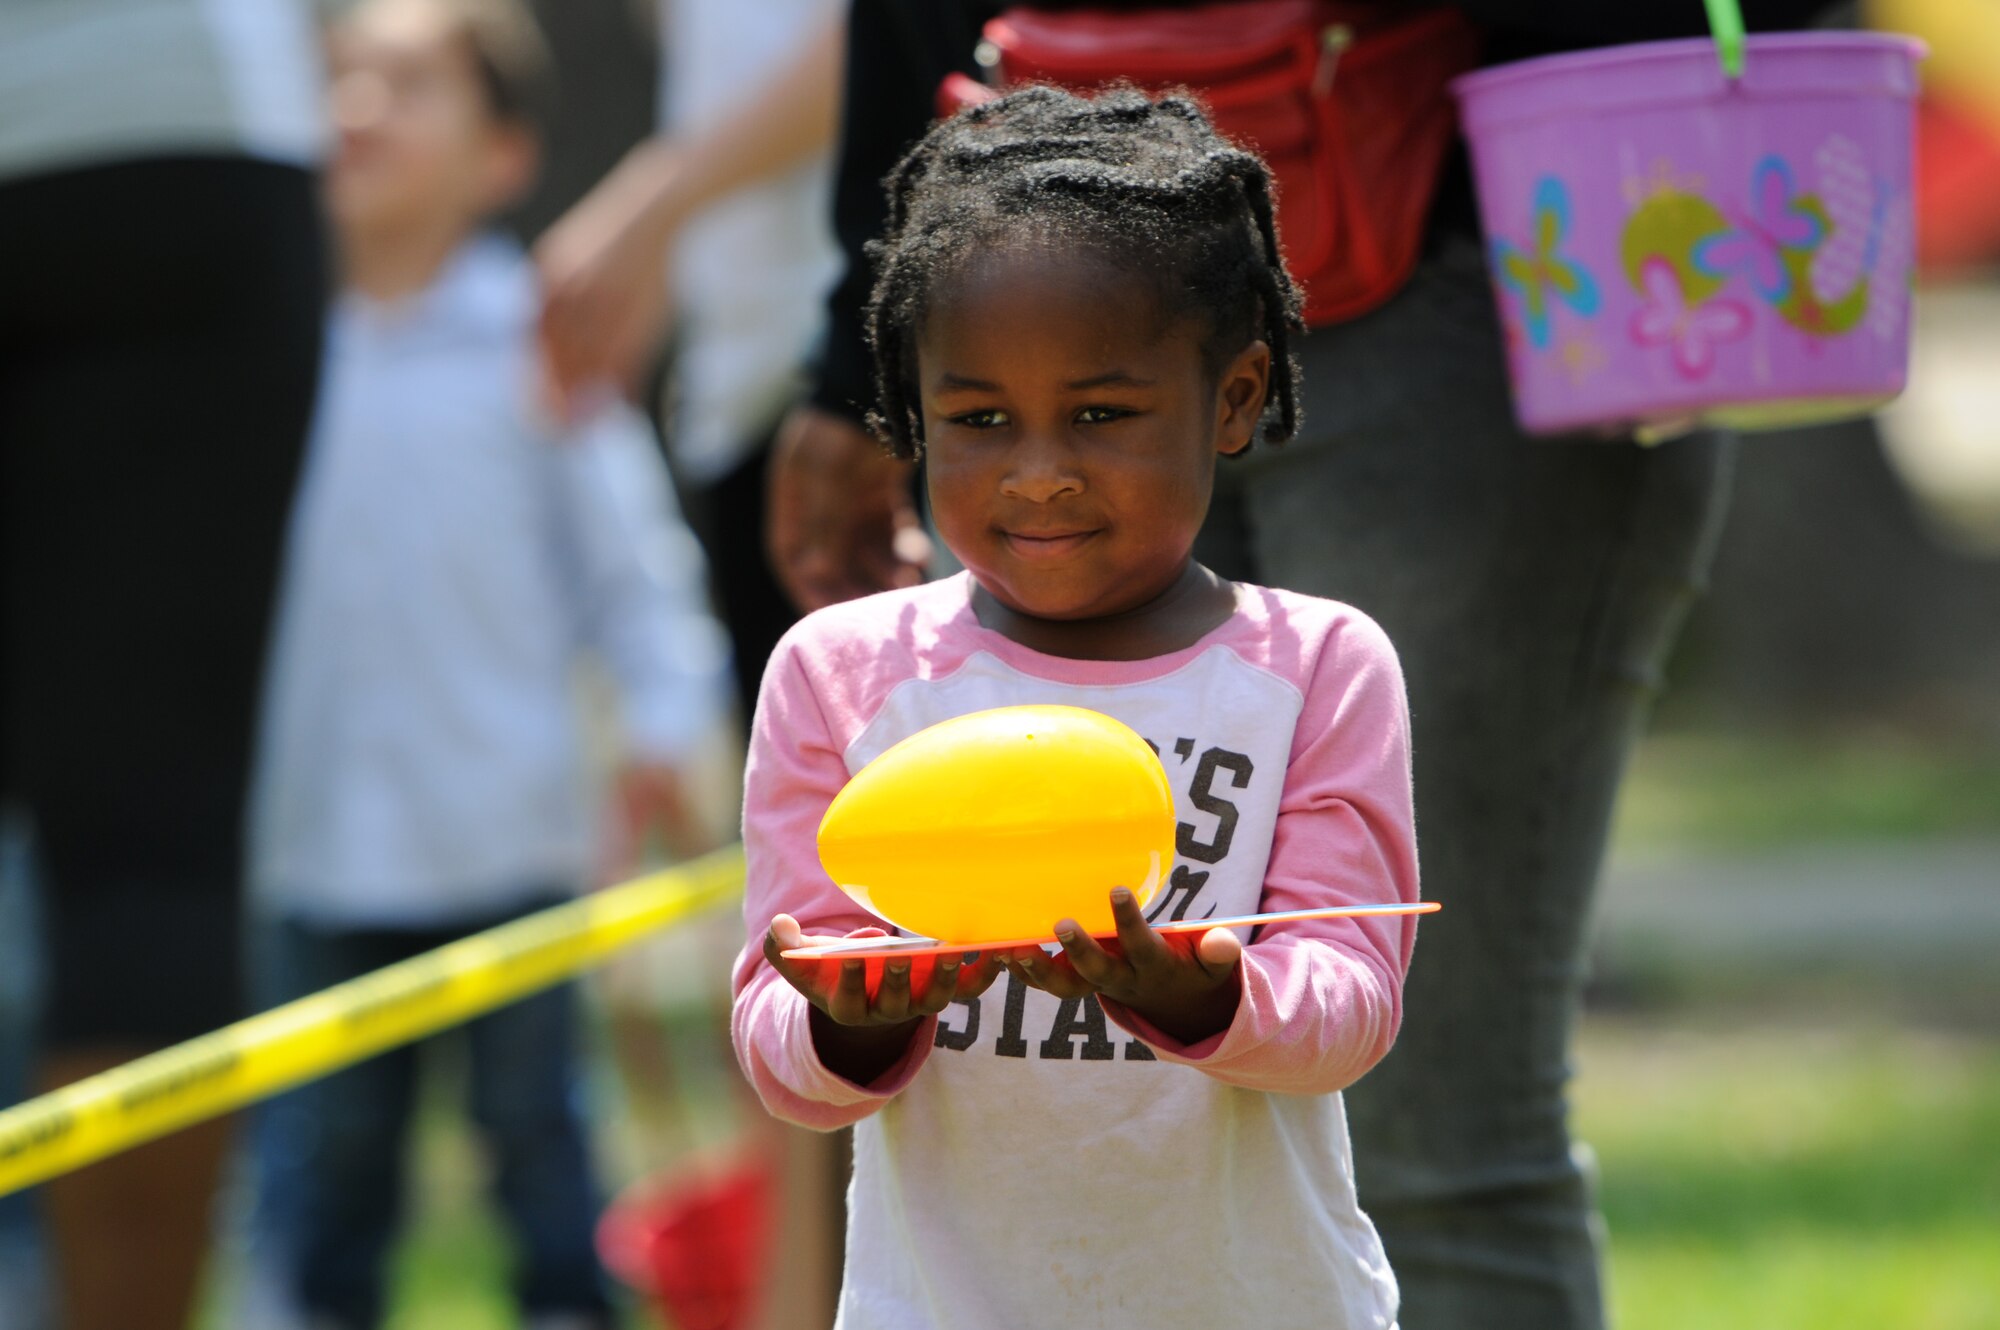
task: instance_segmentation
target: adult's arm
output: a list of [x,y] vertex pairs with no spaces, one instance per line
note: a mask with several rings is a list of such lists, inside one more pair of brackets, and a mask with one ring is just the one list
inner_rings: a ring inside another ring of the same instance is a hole
[[595,383],[630,383],[664,327],[667,310],[666,264],[675,234],[686,221],[709,205],[745,187],[781,174],[823,152],[834,139],[842,77],[844,24],[837,16],[801,42],[795,54],[728,112],[686,133],[657,136],[635,147],[601,184],[554,224],[534,249],[545,291],[541,327],[549,386],[559,404]]
[[882,233],[888,211],[881,180],[932,123],[937,85],[954,69],[970,70],[979,27],[995,6],[975,0],[855,0],[849,14],[846,74],[833,202],[834,228],[844,259],[842,275],[829,296],[822,354],[810,399],[786,420],[775,439],[769,464],[766,524],[767,555],[779,583],[802,610],[920,581],[928,554],[912,499],[913,466],[890,459],[862,423],[874,397],[872,359],[865,332],[865,309],[875,275],[865,247]]
[[846,66],[833,203],[834,228],[844,259],[843,275],[828,297],[826,341],[811,404],[858,423],[874,401],[873,370],[865,332],[865,309],[875,276],[864,247],[882,234],[888,212],[882,180],[933,122],[938,84],[951,72],[976,73],[972,57],[982,24],[999,6],[972,0],[853,0],[848,19]]

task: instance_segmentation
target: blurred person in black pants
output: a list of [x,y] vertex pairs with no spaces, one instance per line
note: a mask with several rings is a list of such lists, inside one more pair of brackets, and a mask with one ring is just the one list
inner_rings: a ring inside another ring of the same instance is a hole
[[[9,4],[0,14],[0,692],[4,697],[4,803],[36,845],[44,971],[36,1082],[52,1090],[243,1015],[238,950],[242,809],[275,571],[316,381],[326,276],[311,175],[320,149],[317,54],[304,0],[248,0],[225,8],[190,0],[95,0],[90,4]],[[57,1253],[62,1323],[76,1330],[176,1330],[187,1321],[209,1236],[209,1206],[229,1129],[211,1122],[52,1182],[45,1192]]]

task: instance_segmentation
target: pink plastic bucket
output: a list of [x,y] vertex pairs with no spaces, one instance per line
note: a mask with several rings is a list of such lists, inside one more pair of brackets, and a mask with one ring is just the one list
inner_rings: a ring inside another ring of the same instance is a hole
[[1912,151],[1919,42],[1855,32],[1752,36],[1740,79],[1725,76],[1709,39],[1631,45],[1510,64],[1465,76],[1457,84],[1507,345],[1517,418],[1531,434],[1635,430],[1655,438],[1700,421],[1742,428],[1772,428],[1865,413],[1900,393],[1906,380],[1914,242]]

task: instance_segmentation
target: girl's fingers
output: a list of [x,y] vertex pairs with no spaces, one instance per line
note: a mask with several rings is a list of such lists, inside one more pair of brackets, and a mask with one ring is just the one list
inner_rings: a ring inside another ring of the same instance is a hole
[[848,1025],[865,1024],[868,1014],[869,1002],[866,990],[865,962],[861,960],[848,960],[840,963],[839,975],[833,988],[826,998],[826,1013],[837,1023]]
[[790,960],[784,957],[783,951],[804,945],[803,931],[795,919],[788,915],[780,914],[774,917],[764,940],[763,951],[766,962],[789,983],[810,995],[818,989],[819,962]]
[[1243,944],[1236,934],[1227,929],[1211,929],[1201,934],[1195,946],[1195,956],[1207,972],[1216,977],[1225,976],[1236,967],[1242,956]]
[[893,1023],[908,1019],[911,1014],[911,964],[906,960],[892,960],[885,966],[880,986],[874,1002],[873,1016],[879,1021]]
[[930,1015],[938,1013],[954,999],[958,986],[958,978],[964,958],[958,955],[947,955],[939,958],[929,977],[923,993],[913,1004],[912,1015]]
[[1128,888],[1118,887],[1111,892],[1110,900],[1118,938],[1125,962],[1136,972],[1152,969],[1169,960],[1171,954],[1165,942],[1149,925],[1133,893]]
[[804,936],[802,928],[794,917],[787,914],[781,913],[773,917],[767,933],[767,948],[774,941],[781,950],[804,945]]
[[1065,999],[1087,995],[1094,991],[1094,987],[1080,977],[1073,968],[1050,957],[1038,948],[1025,948],[1013,953],[1009,966],[1029,985]]
[[960,970],[954,1000],[967,1001],[978,999],[997,979],[1004,969],[997,959],[991,956],[977,956]]
[[1113,955],[1087,934],[1072,920],[1065,919],[1056,926],[1056,934],[1071,967],[1078,976],[1097,988],[1115,987],[1130,977],[1130,966],[1122,959]]

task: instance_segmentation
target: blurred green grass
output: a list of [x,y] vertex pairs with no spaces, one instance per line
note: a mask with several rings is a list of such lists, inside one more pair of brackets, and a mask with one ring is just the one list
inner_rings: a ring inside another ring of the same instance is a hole
[[1651,849],[1681,845],[1759,849],[1803,841],[1912,840],[1933,837],[2000,835],[2000,750],[1980,746],[1949,747],[1882,737],[1811,738],[1704,734],[1655,736],[1640,747],[1623,789],[1612,838],[1619,847]]
[[[2000,1327],[2000,1047],[1987,1040],[1887,1028],[1719,1024],[1590,1018],[1582,1036],[1575,1097],[1578,1132],[1599,1155],[1602,1205],[1610,1233],[1612,1300],[1619,1330],[1789,1330],[1795,1326],[1881,1330],[1995,1330]],[[479,1196],[479,1154],[453,1120],[438,1115],[424,1133],[420,1155],[422,1213],[398,1263],[398,1305],[391,1330],[515,1330],[504,1288],[506,1246]]]
[[2000,1050],[1990,1041],[1883,1028],[1860,1034],[1839,1027],[1728,1029],[1596,1021],[1583,1038],[1575,1100],[1577,1131],[1596,1150],[1602,1172],[1601,1199],[1611,1235],[1612,1298],[1621,1330],[1772,1330],[1777,1327],[1868,1327],[1872,1330],[1989,1330],[2000,1325]]
[[[1866,1327],[1870,1330],[1995,1330],[2000,1327],[2000,1048],[1989,1041],[1879,1026],[1859,1033],[1839,1025],[1767,1027],[1594,1017],[1585,1023],[1574,1098],[1577,1132],[1597,1153],[1602,1175],[1600,1198],[1611,1235],[1611,1293],[1618,1330],[1788,1330],[1792,1327]],[[505,1245],[479,1197],[478,1154],[449,1118],[438,1117],[425,1132],[420,1153],[422,1216],[399,1260],[393,1330],[515,1330],[504,1290]]]

